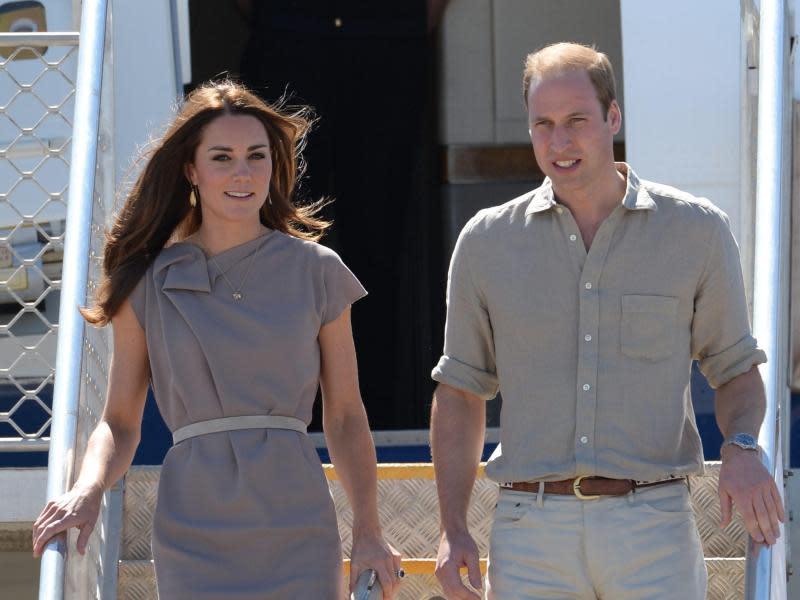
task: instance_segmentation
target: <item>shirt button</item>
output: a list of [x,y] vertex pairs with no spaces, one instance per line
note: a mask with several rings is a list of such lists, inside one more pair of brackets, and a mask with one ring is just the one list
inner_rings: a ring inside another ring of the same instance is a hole
[[580,442],[583,444],[589,443],[588,442],[588,438],[587,436],[583,436],[580,438]]
[[592,338],[591,334],[587,334],[584,336],[584,340],[587,342],[589,342],[593,339]]
[[336,28],[341,28],[343,24],[343,22],[341,18],[337,17],[334,20],[334,24]]
[[586,290],[591,290],[593,286],[591,282],[586,282],[584,286]]
[[556,207],[555,210],[558,215],[562,214],[563,210],[561,207]]
[[577,240],[577,236],[575,234],[571,234],[569,237],[570,241],[574,241],[573,242]]
[[582,389],[585,391],[589,391],[591,388],[592,387],[588,384],[583,384]]

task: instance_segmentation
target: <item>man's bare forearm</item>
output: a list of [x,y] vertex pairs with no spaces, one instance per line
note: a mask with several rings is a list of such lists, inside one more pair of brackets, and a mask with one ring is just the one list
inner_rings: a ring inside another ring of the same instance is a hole
[[718,426],[725,437],[738,433],[748,433],[757,437],[765,412],[765,395],[763,383],[757,367],[754,366],[750,371],[738,376],[718,388],[715,395],[715,412]]
[[436,477],[442,527],[446,532],[466,530],[466,515],[483,448],[485,425],[485,403],[474,395],[440,383],[434,394],[431,421],[431,445]]

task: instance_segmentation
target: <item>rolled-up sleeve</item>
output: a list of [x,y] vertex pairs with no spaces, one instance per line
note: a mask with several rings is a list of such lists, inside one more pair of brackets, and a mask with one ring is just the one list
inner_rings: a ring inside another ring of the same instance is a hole
[[715,213],[711,215],[714,224],[710,237],[706,263],[695,300],[695,307],[692,325],[692,356],[699,361],[699,368],[713,388],[717,388],[739,375],[746,373],[755,365],[766,362],[767,356],[758,346],[751,332],[738,247],[729,227],[727,218],[723,213]]
[[497,393],[499,386],[495,363],[495,349],[491,323],[484,296],[476,283],[470,258],[471,230],[472,220],[461,232],[453,253],[448,275],[447,294],[447,311],[443,354],[432,372],[432,378],[436,381],[474,394],[485,400],[492,399]]

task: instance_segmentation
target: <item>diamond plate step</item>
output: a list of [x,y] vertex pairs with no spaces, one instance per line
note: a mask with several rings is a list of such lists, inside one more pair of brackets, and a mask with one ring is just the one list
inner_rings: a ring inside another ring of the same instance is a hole
[[[711,558],[705,560],[708,576],[708,587],[707,600],[740,600],[744,593],[744,558]],[[129,560],[119,562],[119,579],[118,600],[157,600],[153,567],[151,560]],[[419,572],[409,573],[404,580],[399,593],[395,596],[396,600],[430,600],[436,596],[443,597],[443,593],[433,573],[433,561],[431,561],[428,573]]]
[[[428,465],[383,465],[379,467],[378,493],[380,517],[387,540],[406,556],[416,558],[435,558],[439,531],[438,504],[432,467]],[[706,558],[735,558],[744,556],[746,532],[739,517],[725,530],[719,530],[719,506],[717,495],[719,463],[707,463],[705,475],[691,478],[690,484],[693,507]],[[129,473],[125,480],[123,542],[120,557],[124,560],[147,560],[151,559],[150,540],[160,467],[135,467]],[[497,486],[482,476],[476,483],[468,517],[471,530],[483,557],[487,554],[492,515],[497,496]],[[338,516],[344,554],[348,557],[351,545],[352,512],[343,490],[332,469],[326,469]]]
[[118,575],[118,591],[117,600],[157,600],[154,569],[151,560],[123,560],[119,562]]
[[142,466],[131,468],[125,478],[124,486],[122,544],[120,555],[120,560],[148,560],[152,558],[150,543],[152,528],[152,520],[156,504],[158,485],[161,470],[161,466]]

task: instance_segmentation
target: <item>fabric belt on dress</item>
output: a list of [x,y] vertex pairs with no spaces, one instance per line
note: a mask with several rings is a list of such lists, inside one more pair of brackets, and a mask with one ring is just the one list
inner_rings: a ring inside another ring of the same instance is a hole
[[[627,479],[616,479],[592,476],[583,476],[575,478],[557,481],[545,482],[543,492],[547,494],[566,495],[571,495],[584,500],[595,499],[604,496],[622,496],[638,489],[686,481],[685,477],[670,477],[662,480],[652,481],[639,481]],[[514,482],[500,484],[500,488],[533,493],[538,493],[540,489],[540,482]]]
[[307,430],[306,424],[301,420],[294,417],[274,415],[255,415],[251,416],[232,416],[193,423],[177,429],[173,433],[173,443],[176,444],[190,438],[211,433],[249,429],[283,429],[296,431],[305,434]]

